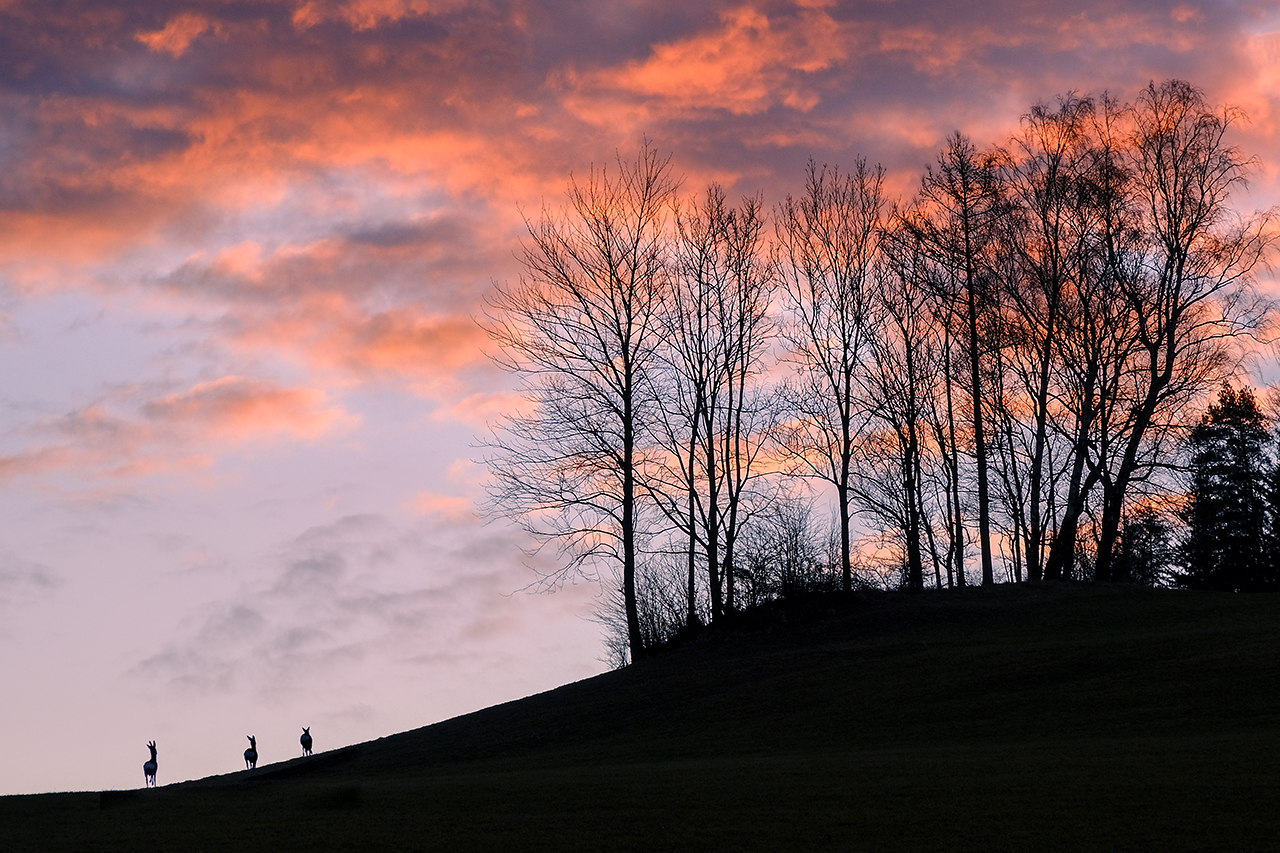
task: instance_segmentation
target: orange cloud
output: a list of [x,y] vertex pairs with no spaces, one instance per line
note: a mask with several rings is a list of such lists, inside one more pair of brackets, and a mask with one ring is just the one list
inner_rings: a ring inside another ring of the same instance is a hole
[[475,520],[478,516],[473,499],[466,497],[440,494],[428,491],[422,491],[409,502],[410,509],[418,515],[436,515],[447,521],[456,523]]
[[192,428],[208,437],[238,441],[273,434],[313,440],[337,428],[350,425],[354,418],[337,407],[328,406],[324,393],[311,389],[282,388],[263,381],[228,375],[215,381],[199,383],[186,391],[147,402],[142,409],[151,421]]
[[[1280,136],[1280,40],[1280,30],[1253,34],[1244,42],[1243,51],[1254,73],[1237,81],[1228,95],[1230,101],[1245,110],[1248,119],[1246,128],[1249,133],[1273,140]],[[1260,165],[1262,171],[1271,181],[1275,182],[1280,164],[1274,157],[1266,157]]]
[[814,5],[793,16],[772,19],[750,6],[731,9],[720,13],[720,30],[654,46],[648,59],[578,77],[570,74],[562,81],[583,93],[567,102],[578,117],[593,122],[610,121],[610,109],[601,110],[602,103],[617,93],[631,93],[655,101],[654,112],[668,114],[698,109],[722,109],[737,115],[757,114],[780,104],[805,112],[818,104],[819,95],[803,83],[803,75],[829,68],[850,54],[850,35],[834,19]]
[[357,31],[373,29],[385,22],[393,22],[409,17],[419,17],[458,8],[461,3],[420,0],[347,0],[343,2],[332,0],[308,0],[297,8],[292,17],[294,26],[305,29],[330,20],[342,21]]
[[141,389],[134,387],[118,389],[103,399],[53,419],[27,426],[33,445],[20,452],[0,458],[0,481],[73,468],[94,477],[136,477],[208,468],[217,454],[229,446],[279,439],[313,441],[354,426],[357,419],[314,389],[282,387],[266,381],[229,376],[213,381],[199,383],[183,391],[137,402]]
[[461,372],[490,367],[482,349],[487,339],[483,331],[468,317],[434,316],[417,307],[409,306],[368,314],[344,297],[330,294],[303,299],[287,317],[242,315],[243,330],[234,339],[252,348],[272,347],[301,356],[313,369],[340,371],[350,376],[392,379],[425,396],[450,396],[463,386]]
[[202,15],[187,12],[178,15],[171,19],[164,28],[158,31],[139,33],[134,37],[154,51],[168,53],[176,58],[181,56],[196,38],[210,28],[210,21]]
[[481,355],[480,348],[485,336],[469,318],[425,316],[410,308],[376,314],[351,329],[352,354],[357,361],[374,369],[413,372],[424,370],[442,370],[450,375],[460,367],[477,361]]

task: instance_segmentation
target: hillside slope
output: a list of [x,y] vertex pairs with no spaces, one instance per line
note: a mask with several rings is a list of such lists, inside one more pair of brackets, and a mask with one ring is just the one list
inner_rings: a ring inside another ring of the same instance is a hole
[[0,798],[0,850],[782,850],[1280,850],[1280,663],[1280,596],[1239,596],[1112,587],[1027,586],[812,603],[799,623],[795,611],[764,614],[752,629],[711,637],[615,672],[427,727],[312,757],[148,791],[60,794]]

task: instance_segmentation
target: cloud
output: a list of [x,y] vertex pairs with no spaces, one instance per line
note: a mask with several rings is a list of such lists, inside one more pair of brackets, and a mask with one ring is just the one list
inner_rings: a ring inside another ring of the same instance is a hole
[[198,639],[202,645],[217,645],[229,643],[238,643],[247,639],[252,639],[261,633],[265,627],[266,621],[257,609],[244,603],[239,603],[210,617],[202,627]]
[[653,104],[660,115],[688,114],[699,109],[725,110],[734,115],[756,115],[778,104],[806,112],[820,101],[817,93],[803,84],[804,76],[834,66],[850,54],[852,37],[824,11],[810,7],[791,15],[770,17],[749,5],[720,11],[720,27],[712,32],[653,46],[651,55],[642,62],[633,61],[620,68],[606,68],[580,78],[572,73],[564,80],[570,87],[592,93],[585,100],[570,97],[570,108],[585,121],[602,122],[613,121],[613,110],[606,102],[623,93],[637,94]]
[[63,582],[47,565],[24,559],[10,552],[0,552],[0,614],[11,607],[35,598],[43,598],[52,594]]
[[194,253],[161,281],[176,305],[202,304],[219,315],[208,334],[232,350],[249,356],[264,352],[328,375],[339,384],[372,380],[399,383],[415,393],[436,397],[453,396],[470,382],[484,382],[495,372],[482,352],[485,334],[471,317],[479,293],[491,283],[475,280],[486,267],[482,250],[473,245],[483,230],[461,215],[443,214],[434,217],[334,224],[331,235],[303,243],[285,243],[270,248],[255,240],[241,241],[213,254]]
[[498,422],[507,416],[516,415],[529,410],[532,405],[527,397],[512,393],[476,393],[468,396],[458,401],[448,409],[448,414],[452,419],[478,427],[484,427]]
[[176,13],[159,4],[76,4],[15,2],[0,11],[0,53],[7,56],[4,144],[0,145],[0,243],[10,280],[34,288],[109,285],[126,256],[190,248],[188,264],[149,267],[140,277],[178,296],[225,306],[228,334],[268,340],[281,326],[258,322],[252,306],[300,301],[278,342],[331,366],[343,361],[320,343],[335,329],[353,347],[347,365],[383,378],[399,371],[420,387],[476,392],[403,367],[416,361],[456,366],[432,340],[456,339],[481,290],[511,271],[519,201],[533,208],[549,192],[557,198],[567,172],[603,161],[648,133],[697,182],[712,178],[750,192],[763,185],[772,200],[796,186],[806,156],[845,164],[858,153],[914,174],[953,128],[998,142],[1032,101],[1068,89],[1126,88],[1174,73],[1237,92],[1260,118],[1270,103],[1248,73],[1266,47],[1241,46],[1244,10],[1141,2],[1078,4],[1066,12],[1039,4],[1000,0],[978,10],[935,1],[858,4],[787,2],[688,4],[481,3],[373,0],[240,4],[195,0]]
[[352,416],[337,407],[329,406],[323,393],[313,389],[282,388],[263,381],[233,376],[227,376],[211,381],[199,383],[182,392],[146,402],[141,411],[150,421],[178,429],[191,429],[206,437],[237,442],[269,434],[282,434],[295,439],[314,440],[352,420]]
[[134,477],[209,467],[214,454],[227,448],[274,440],[313,441],[353,428],[358,419],[314,389],[285,387],[262,380],[230,376],[195,384],[178,392],[149,397],[144,386],[119,387],[96,401],[59,416],[24,425],[27,447],[17,452],[0,456],[0,480],[70,469],[95,477]]
[[486,335],[469,317],[432,316],[411,305],[367,315],[341,296],[330,296],[305,299],[282,317],[243,311],[236,319],[240,326],[229,340],[242,347],[253,349],[277,348],[300,357],[314,369],[334,371],[361,379],[392,378],[414,392],[430,397],[452,396],[463,385],[468,371],[483,371],[491,368],[481,349]]
[[154,51],[168,53],[176,58],[183,54],[194,39],[210,28],[210,21],[199,14],[183,13],[171,19],[162,30],[151,32],[141,32],[136,35],[136,39],[145,44]]
[[408,18],[421,18],[431,14],[458,9],[463,3],[422,0],[344,0],[305,0],[294,12],[292,18],[295,25],[301,29],[306,29],[328,21],[341,21],[357,32],[373,29],[385,23],[393,23]]
[[424,491],[417,494],[410,502],[410,506],[417,515],[436,515],[448,521],[457,522],[476,519],[477,513],[474,499],[470,497],[440,494],[428,491]]
[[276,691],[305,680],[306,674],[356,663],[369,657],[420,664],[428,660],[456,659],[458,654],[444,649],[469,649],[464,655],[485,655],[477,646],[498,640],[518,626],[508,596],[523,573],[513,572],[508,559],[515,546],[495,547],[474,517],[461,521],[438,518],[404,526],[378,514],[362,514],[311,527],[285,543],[261,567],[256,584],[208,606],[189,618],[187,629],[133,667],[133,675],[198,692],[244,687],[256,691]]
[[[1276,26],[1244,7],[1128,1],[1052,7],[1020,0],[995,0],[979,9],[932,0],[852,4],[819,2],[617,3],[426,0],[318,0],[237,4],[198,0],[183,5],[28,1],[0,7],[0,277],[18,298],[71,288],[91,289],[106,299],[140,292],[189,324],[217,365],[197,385],[175,388],[168,376],[87,401],[30,429],[74,440],[31,442],[0,457],[0,478],[85,466],[96,474],[207,467],[227,448],[275,440],[315,441],[353,428],[357,419],[325,391],[375,383],[434,399],[440,416],[480,423],[510,409],[505,381],[483,355],[484,333],[471,321],[492,281],[520,274],[512,255],[522,231],[518,208],[558,203],[566,176],[651,137],[695,188],[708,179],[776,201],[798,187],[806,157],[847,165],[858,154],[890,166],[894,188],[908,194],[945,135],[958,127],[982,142],[1002,142],[1029,104],[1070,88],[1130,95],[1149,79],[1180,75],[1240,101],[1252,115],[1249,141],[1275,145]],[[303,377],[282,385],[270,377],[300,369]]]

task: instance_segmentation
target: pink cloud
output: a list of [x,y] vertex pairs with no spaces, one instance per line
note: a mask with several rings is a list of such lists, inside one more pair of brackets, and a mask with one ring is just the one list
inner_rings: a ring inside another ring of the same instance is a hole
[[315,370],[340,373],[336,381],[371,379],[399,381],[415,393],[436,397],[455,394],[464,385],[464,373],[491,369],[482,347],[487,340],[483,331],[467,316],[433,315],[416,306],[404,306],[369,314],[343,295],[330,293],[305,297],[295,302],[286,314],[244,309],[236,316],[239,329],[229,340],[238,346],[252,350],[273,349],[287,358],[299,359]]
[[168,53],[176,58],[182,55],[195,39],[210,28],[210,21],[203,16],[192,13],[182,13],[171,19],[162,30],[151,32],[140,32],[134,37],[154,51]]
[[495,423],[506,416],[518,414],[532,407],[527,397],[512,393],[495,393],[483,392],[466,396],[452,405],[448,410],[448,416],[453,419],[479,427]]
[[296,27],[306,29],[331,20],[342,21],[358,32],[373,29],[385,22],[394,22],[410,17],[421,17],[430,14],[458,8],[461,4],[457,2],[418,0],[344,0],[306,0],[293,12],[292,19]]
[[353,428],[359,419],[328,400],[325,394],[314,389],[282,387],[266,381],[231,376],[196,384],[180,392],[143,400],[141,387],[122,388],[97,401],[55,418],[27,425],[28,448],[0,458],[0,481],[70,469],[94,477],[135,477],[207,469],[218,455],[233,447],[278,440],[315,441]]
[[476,520],[478,516],[473,498],[441,494],[425,491],[417,494],[408,504],[414,513],[421,516],[436,515],[446,521],[457,523]]
[[336,429],[350,426],[354,418],[338,407],[329,405],[325,394],[313,389],[283,388],[263,381],[234,376],[228,376],[213,381],[198,383],[186,391],[146,402],[141,411],[153,422],[183,428],[192,428],[203,436],[240,442],[252,438],[280,435],[295,439],[314,440]]
[[814,108],[819,96],[798,80],[801,74],[829,68],[849,55],[850,35],[827,13],[812,9],[791,18],[772,19],[748,6],[721,12],[721,27],[716,31],[654,46],[649,58],[620,68],[602,70],[585,79],[585,86],[628,92],[662,101],[667,110],[722,109],[738,114],[754,114],[780,103],[802,111]]

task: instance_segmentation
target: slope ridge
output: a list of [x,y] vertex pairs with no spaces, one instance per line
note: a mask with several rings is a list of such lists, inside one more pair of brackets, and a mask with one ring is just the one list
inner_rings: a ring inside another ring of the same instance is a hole
[[149,791],[0,798],[0,849],[129,849],[240,850],[418,849],[677,850],[689,849],[1175,850],[1280,848],[1272,813],[1280,788],[1274,768],[1280,753],[1280,597],[1178,592],[1115,586],[1025,586],[937,593],[814,599],[748,614],[735,626],[613,672],[425,727],[301,759]]

